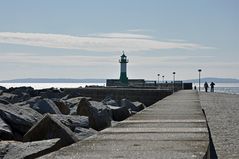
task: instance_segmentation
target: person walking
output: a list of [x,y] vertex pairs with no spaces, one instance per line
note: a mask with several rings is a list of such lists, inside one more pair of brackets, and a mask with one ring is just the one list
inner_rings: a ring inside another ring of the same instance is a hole
[[197,90],[197,88],[198,87],[194,86],[194,90]]
[[214,87],[215,83],[213,82],[212,81],[210,85],[211,89],[211,92],[214,92]]
[[208,92],[208,87],[209,87],[207,82],[204,83],[205,92]]

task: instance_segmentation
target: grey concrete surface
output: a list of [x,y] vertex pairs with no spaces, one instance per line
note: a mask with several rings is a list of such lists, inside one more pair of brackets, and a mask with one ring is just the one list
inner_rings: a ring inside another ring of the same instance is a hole
[[200,98],[202,107],[205,111],[205,112],[208,122],[209,127],[211,132],[211,136],[216,152],[217,157],[220,159],[238,159],[239,157],[239,136],[238,138],[239,132],[239,95],[232,94],[216,93],[200,93]]
[[160,100],[173,93],[172,90],[151,89],[137,88],[127,88],[107,87],[97,88],[93,87],[89,87],[87,88],[74,88],[64,89],[64,91],[66,94],[73,93],[77,93],[81,95],[82,96],[90,97],[93,99],[91,100],[101,101],[105,99],[107,97],[112,97],[112,99],[119,100],[126,98],[132,101],[138,101],[143,103],[147,106],[149,106]]
[[40,158],[76,158],[74,159],[83,158],[90,158],[88,159],[97,158],[129,158],[136,159],[143,158],[148,159],[161,158],[166,159],[175,158],[179,159],[196,158],[206,158],[209,144],[209,136],[205,117],[202,111],[197,92],[193,91],[180,91],[160,101],[131,117],[117,124],[113,127],[105,129],[98,134],[70,146],[63,148],[58,151],[42,157]]

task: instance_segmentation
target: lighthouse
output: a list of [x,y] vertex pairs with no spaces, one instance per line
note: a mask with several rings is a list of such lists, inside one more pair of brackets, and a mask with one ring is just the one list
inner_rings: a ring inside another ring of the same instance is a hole
[[128,84],[127,69],[127,63],[129,62],[126,55],[124,54],[124,50],[123,53],[120,60],[119,59],[120,67],[120,82],[124,84]]

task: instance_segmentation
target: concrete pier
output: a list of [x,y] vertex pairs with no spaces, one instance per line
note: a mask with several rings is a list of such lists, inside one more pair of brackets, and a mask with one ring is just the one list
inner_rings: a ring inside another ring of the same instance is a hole
[[184,159],[189,158],[206,158],[210,155],[208,154],[209,142],[209,135],[206,120],[201,108],[198,93],[194,91],[181,91],[169,96],[131,117],[117,124],[113,127],[105,129],[98,134],[67,147],[63,148],[58,151],[42,157],[47,159],[56,158],[90,158],[88,159],[97,158],[130,158],[134,159],[143,158],[147,159],[162,158],[168,159],[171,158],[180,158]]

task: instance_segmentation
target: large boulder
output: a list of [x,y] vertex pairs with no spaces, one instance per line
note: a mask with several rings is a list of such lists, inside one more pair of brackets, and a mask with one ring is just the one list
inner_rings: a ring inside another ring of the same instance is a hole
[[35,92],[33,88],[31,87],[16,87],[14,88],[12,87],[8,89],[3,89],[3,93],[1,93],[0,99],[4,99],[11,103],[15,103],[20,102],[27,100],[31,98],[31,96],[34,96]]
[[0,90],[5,91],[8,89],[2,86],[0,86]]
[[79,102],[80,102],[82,98],[87,99],[89,102],[91,99],[91,97],[74,97],[76,98],[72,98],[65,100],[64,100],[69,107],[71,108],[77,106]]
[[131,116],[131,113],[130,108],[126,107],[120,107],[108,105],[106,106],[109,107],[111,109],[112,113],[112,119],[115,121],[120,121],[124,120],[130,116]]
[[88,117],[84,116],[74,115],[76,116],[68,115],[50,114],[48,115],[53,119],[57,121],[59,121],[73,131],[79,140],[81,140],[92,135],[96,134],[98,132],[93,129],[89,128],[89,121]]
[[77,110],[77,115],[89,116],[89,109],[91,105],[89,101],[85,98],[81,98],[78,104],[77,108],[76,112]]
[[77,110],[79,103],[80,102],[82,98],[89,100],[91,100],[91,98],[89,97],[76,97],[74,98],[69,98],[71,99],[64,100],[69,108],[70,108],[70,114],[73,115],[77,115]]
[[6,87],[0,86],[0,95],[4,94],[2,93],[4,92],[8,89],[4,88]]
[[74,106],[70,108],[70,115],[78,115],[77,112],[77,106]]
[[42,114],[48,113],[55,114],[61,114],[60,110],[58,108],[54,102],[50,99],[45,98],[41,100],[34,104],[32,108],[36,110]]
[[85,98],[82,98],[78,104],[77,110],[77,114],[80,115],[87,116],[89,117],[89,121],[90,127],[98,131],[99,131],[103,129],[111,126],[112,113],[111,112],[110,108],[105,105],[101,102],[93,101],[89,101]]
[[134,103],[127,99],[121,99],[121,107],[126,107],[130,109],[132,111],[137,112],[143,109],[142,108],[140,105],[137,104],[136,106]]
[[35,96],[37,97],[33,97],[28,100],[21,102],[15,103],[14,105],[20,106],[24,106],[28,105],[32,108],[34,105],[36,103],[42,100],[41,96]]
[[0,103],[5,104],[6,105],[11,103],[3,99],[0,99]]
[[58,89],[54,88],[51,88],[47,89],[43,89],[39,91],[39,95],[43,98],[47,98],[52,99],[56,98],[59,99],[63,97],[64,95],[64,93]]
[[12,104],[6,105],[0,103],[0,116],[4,121],[8,123],[14,132],[16,131],[17,132],[22,135],[24,135],[38,120],[42,119],[42,115],[36,111],[28,107],[22,107],[15,105],[10,105]]
[[103,101],[102,99],[102,103],[106,105],[116,106],[120,106],[119,105],[116,100],[114,100],[110,97],[106,97]]
[[31,97],[29,96],[34,96],[35,95],[34,88],[30,87],[23,86],[21,87],[16,87],[14,88],[12,87],[7,90],[9,93],[15,94],[19,96],[29,95],[27,96]]
[[132,102],[135,106],[137,111],[140,111],[146,108],[146,107],[143,103],[136,101],[137,102]]
[[61,98],[63,100],[72,99],[70,98],[80,97],[81,96],[80,93],[76,92],[72,92]]
[[43,118],[30,129],[24,136],[23,140],[26,141],[34,141],[50,139],[56,138],[60,138],[60,140],[58,144],[58,148],[60,148],[66,146],[67,146],[78,141],[78,139],[75,135],[68,127],[61,123],[62,122],[50,116],[52,115],[49,114],[45,114]]
[[89,113],[89,121],[90,127],[98,131],[103,130],[103,129],[111,126],[111,120],[112,113],[110,109],[105,105],[101,102],[93,101],[88,101],[90,102]]
[[59,149],[59,146],[58,146],[60,139],[58,138],[54,139],[46,140],[39,141],[22,143],[23,142],[9,141],[1,141],[0,144],[0,158],[9,159],[25,158],[30,159],[36,158],[44,155],[57,150]]
[[15,103],[24,101],[24,99],[23,99],[17,95],[16,94],[8,93],[3,93],[0,95],[0,99],[3,100],[4,100],[10,103]]
[[53,118],[58,121],[62,121],[60,122],[62,123],[73,131],[74,131],[76,130],[74,129],[78,127],[89,128],[89,121],[88,117],[84,116],[74,115],[75,116],[71,115],[66,115],[54,114],[50,114],[51,118]]
[[13,139],[13,134],[11,128],[5,121],[0,118],[0,140],[9,140]]
[[121,105],[119,106],[114,106],[116,102],[113,102],[112,99],[109,99],[104,101],[111,110],[112,112],[112,119],[115,121],[120,121],[124,120],[133,114],[142,110],[146,107],[145,106],[143,103],[139,102],[132,102],[126,99],[122,99],[121,101]]
[[26,101],[20,103],[16,103],[15,105],[22,106],[30,105],[28,106],[42,114],[48,113],[55,114],[61,114],[61,112],[58,108],[56,104],[50,99],[44,98],[45,99],[41,98],[43,97],[38,96],[34,97]]
[[53,101],[60,111],[61,113],[66,115],[70,114],[70,109],[66,103],[65,101],[58,99],[53,99]]

